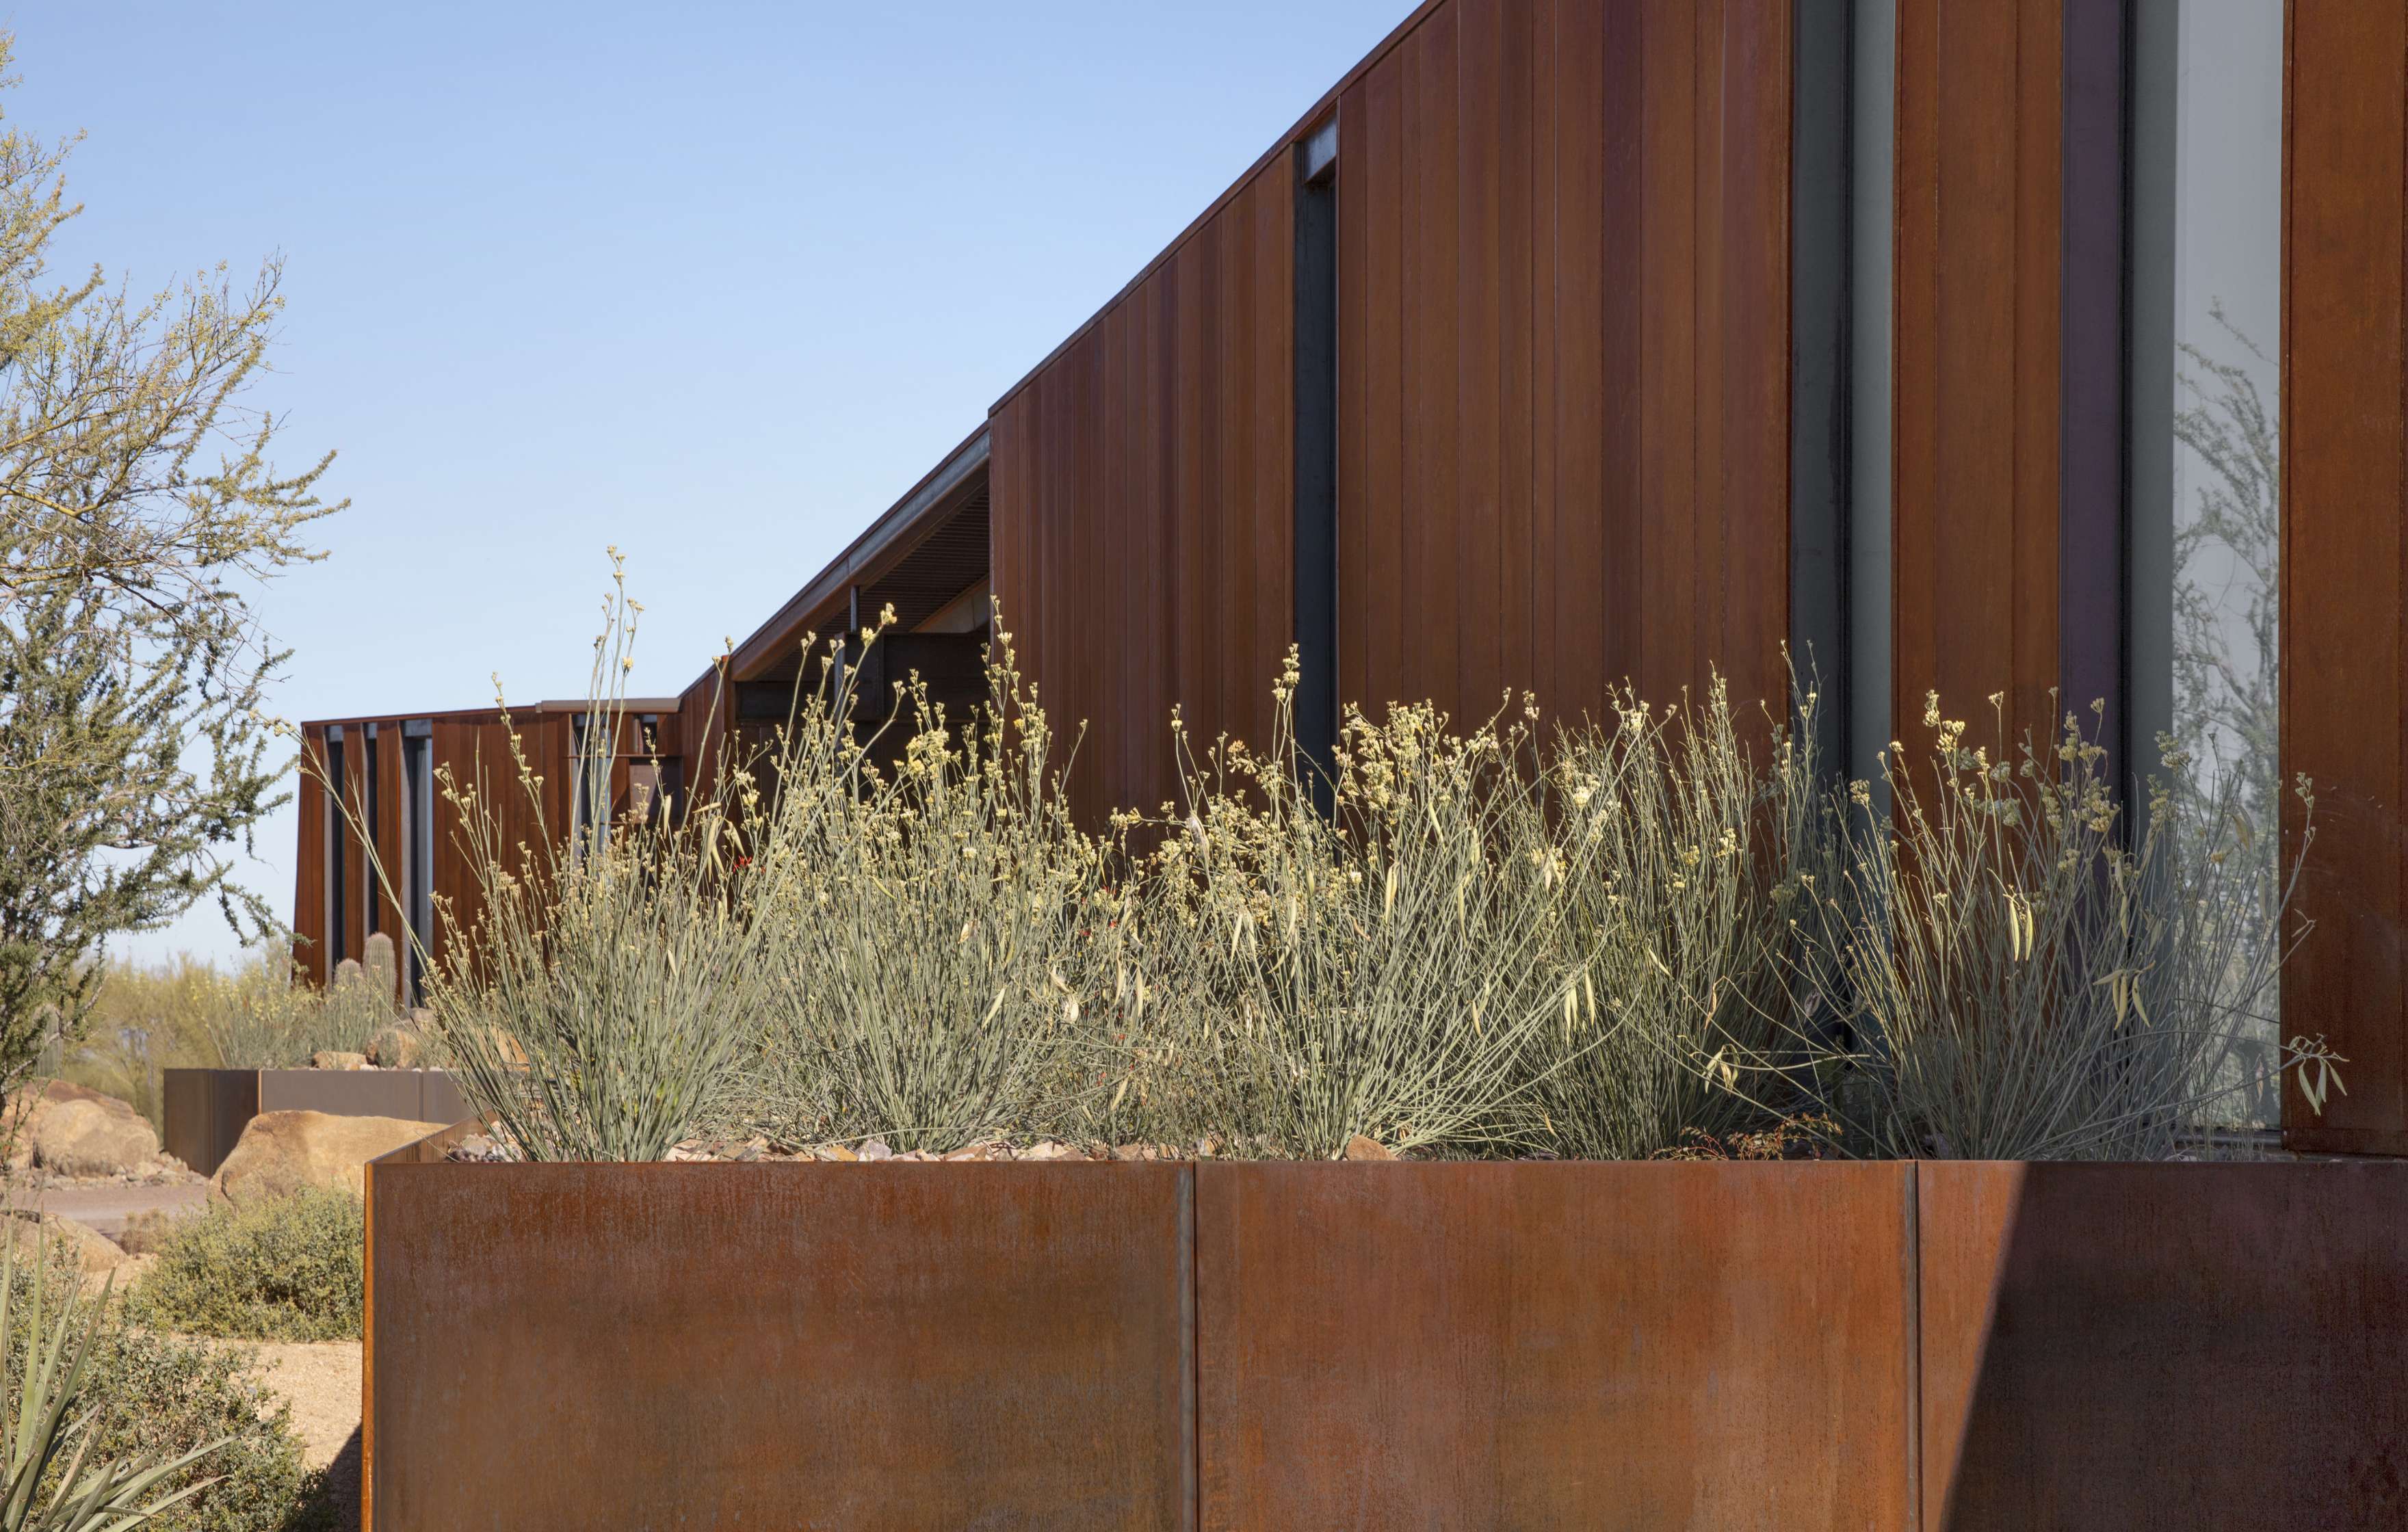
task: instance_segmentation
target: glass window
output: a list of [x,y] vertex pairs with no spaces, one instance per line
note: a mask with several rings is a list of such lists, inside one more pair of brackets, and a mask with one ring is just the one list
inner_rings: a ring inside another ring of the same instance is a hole
[[[2134,14],[2132,159],[2131,636],[2132,748],[2140,762],[2207,811],[2186,819],[2224,828],[2218,845],[2186,848],[2200,864],[2212,849],[2225,857],[2202,884],[2230,903],[2236,945],[2231,980],[2255,1015],[2253,1044],[2270,1050],[2277,1042],[2276,992],[2248,981],[2272,944],[2271,914],[2280,888],[2277,644],[2284,7],[2262,0],[2140,0]],[[2270,1126],[2278,1120],[2279,1098],[2270,1087],[2231,1104],[2234,1120]],[[2161,735],[2173,742],[2175,766],[2163,766],[2153,744]]]

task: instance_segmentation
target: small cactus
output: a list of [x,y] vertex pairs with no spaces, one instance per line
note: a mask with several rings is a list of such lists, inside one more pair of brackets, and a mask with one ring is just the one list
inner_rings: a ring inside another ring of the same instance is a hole
[[366,937],[363,957],[366,973],[377,995],[390,1003],[397,1000],[399,994],[399,974],[394,939],[382,931]]
[[335,987],[338,989],[350,989],[366,986],[366,972],[358,960],[347,958],[340,961],[336,967],[334,978]]

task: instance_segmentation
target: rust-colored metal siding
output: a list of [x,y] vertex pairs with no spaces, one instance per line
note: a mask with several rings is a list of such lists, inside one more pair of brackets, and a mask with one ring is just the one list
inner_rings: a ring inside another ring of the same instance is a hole
[[1004,627],[1057,733],[1087,729],[1071,780],[1075,807],[1092,823],[1115,807],[1154,808],[1174,795],[1176,775],[1169,723],[1174,706],[1202,743],[1221,733],[1267,743],[1271,730],[1271,688],[1293,634],[1293,160],[1281,155],[1264,165],[1169,254],[999,406],[991,421],[992,576]]
[[1403,1166],[1198,1165],[1197,1249],[1200,1444],[1205,1526],[1278,1532],[1303,1527],[1903,1527],[1913,1497],[1913,1335],[1901,1322],[1913,1287],[1912,1166],[1484,1164]]
[[993,421],[995,585],[1020,657],[1058,724],[1089,724],[1075,786],[1081,810],[1158,803],[1174,780],[1166,719],[1176,703],[1196,737],[1268,736],[1271,681],[1293,633],[1293,142],[1335,111],[1339,124],[1339,695],[1377,712],[1391,701],[1431,699],[1459,720],[1485,718],[1513,688],[1570,716],[1603,711],[1609,684],[1628,678],[1665,699],[1721,666],[1743,694],[1777,697],[1787,620],[1789,6],[1770,0],[1608,6],[1603,0],[1444,0],[1410,21],[1136,283],[999,405]]
[[312,725],[304,727],[295,791],[296,831],[294,909],[291,923],[297,938],[291,955],[295,972],[322,986],[330,971],[325,950],[325,883],[327,802],[322,783],[325,762],[322,727]]
[[1461,720],[1485,717],[1512,687],[1567,715],[1602,712],[1609,685],[1629,678],[1656,699],[1671,699],[1719,666],[1743,694],[1779,696],[1787,613],[1789,7],[1785,4],[1459,0],[1436,8],[1340,93],[1340,697],[1368,707],[1430,697]]
[[[2294,1090],[2284,1107],[2287,1142],[2307,1150],[2408,1153],[2408,843],[2401,815],[2408,777],[2408,9],[2351,0],[2296,0],[2290,8],[2287,61],[2282,409],[2281,726],[2283,767],[2315,780],[2315,837],[2298,892],[2298,910],[2315,924],[2283,974],[2284,1034],[2324,1035],[2344,1056],[2347,1096],[2332,1095],[2318,1118]],[[2286,796],[2285,850],[2296,856],[2304,826],[2300,805]]]
[[2063,0],[1899,0],[1897,38],[1893,551],[1893,716],[1903,738],[1919,751],[1926,690],[1938,689],[1950,716],[1972,721],[1978,740],[1992,737],[1987,697],[2003,693],[2008,737],[2054,733],[2052,689],[2058,685]]
[[[311,723],[303,727],[305,766],[295,793],[299,823],[294,917],[296,970],[313,982],[324,983],[341,957],[359,958],[368,931],[366,913],[371,897],[378,903],[379,927],[400,946],[407,938],[408,921],[396,899],[386,895],[356,827],[367,815],[364,770],[372,759],[382,772],[376,797],[376,855],[396,896],[405,887],[407,856],[402,738],[411,718],[431,723],[428,771],[434,773],[431,890],[437,907],[430,941],[437,963],[446,956],[443,909],[470,927],[482,914],[476,868],[464,848],[462,816],[443,786],[446,772],[454,790],[472,791],[494,813],[500,848],[561,844],[571,822],[575,706],[546,704],[506,717],[497,709]],[[638,699],[624,719],[611,770],[609,812],[622,812],[630,805],[631,767],[638,757],[638,716],[658,713],[655,747],[662,760],[678,759],[695,731],[665,699]],[[343,836],[343,927],[339,948],[328,938],[327,836]],[[330,815],[323,783],[329,726],[344,730],[344,814]],[[513,735],[528,771],[543,779],[538,793],[523,790]],[[379,732],[372,748],[365,731],[371,723]]]
[[1191,1172],[1185,1166],[1099,1164],[1033,1176],[1018,1166],[569,1165],[500,1167],[394,1159],[369,1167],[370,1307],[366,1524],[380,1532],[470,1527],[703,1526],[1181,1528],[1192,1526]]

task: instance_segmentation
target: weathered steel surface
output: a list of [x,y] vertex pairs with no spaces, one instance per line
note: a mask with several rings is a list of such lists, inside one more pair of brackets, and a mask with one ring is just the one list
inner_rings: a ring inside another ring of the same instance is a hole
[[370,1172],[369,1509],[375,1532],[494,1527],[790,1527],[1171,1528],[1190,1525],[1194,1507],[1188,1168],[1175,1165],[691,1165],[507,1167],[409,1162],[396,1155]]
[[433,1123],[453,1123],[469,1115],[467,1105],[449,1073],[438,1070],[271,1070],[177,1068],[165,1070],[163,1091],[163,1146],[201,1175],[213,1174],[232,1152],[251,1120],[263,1111],[308,1110],[337,1115],[374,1115]]
[[388,1116],[429,1123],[453,1123],[468,1115],[467,1106],[449,1073],[439,1070],[409,1069],[336,1070],[293,1069],[259,1071],[258,1095],[260,1111],[307,1110],[339,1115]]
[[164,1149],[202,1175],[213,1174],[238,1141],[242,1129],[259,1110],[259,1078],[256,1071],[187,1068],[165,1069],[162,1095]]
[[1564,1164],[1385,1166],[1202,1165],[1197,1168],[1199,1448],[1206,1528],[1902,1528],[1912,1524],[1911,1167],[1894,1165]]
[[1928,1165],[1920,1167],[1924,1496],[1927,1532],[2051,1528],[2395,1528],[2408,1525],[2408,1163],[2223,1165]]

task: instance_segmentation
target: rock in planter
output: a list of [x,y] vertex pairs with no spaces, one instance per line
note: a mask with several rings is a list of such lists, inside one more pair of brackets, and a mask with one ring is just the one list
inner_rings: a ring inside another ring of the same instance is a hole
[[79,1099],[54,1103],[38,1113],[32,1137],[35,1164],[56,1174],[73,1177],[108,1176],[152,1169],[162,1150],[157,1132],[126,1103],[107,1097],[89,1100]]
[[380,1117],[339,1116],[308,1110],[265,1111],[251,1120],[233,1151],[210,1181],[210,1198],[238,1205],[292,1194],[309,1187],[342,1187],[358,1196],[363,1192],[365,1162],[441,1130],[446,1124]]
[[308,1067],[314,1069],[341,1070],[355,1070],[366,1067],[369,1062],[366,1053],[337,1051],[322,1051],[311,1055]]
[[366,1057],[367,1063],[380,1068],[413,1068],[421,1067],[424,1052],[423,1040],[416,1031],[403,1026],[384,1028],[369,1042]]

